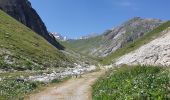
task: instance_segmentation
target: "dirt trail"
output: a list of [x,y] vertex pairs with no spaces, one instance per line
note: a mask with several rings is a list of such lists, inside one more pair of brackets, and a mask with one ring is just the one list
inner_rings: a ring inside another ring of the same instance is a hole
[[100,72],[95,72],[83,75],[82,76],[81,78],[73,78],[65,82],[52,87],[48,87],[48,88],[41,92],[30,96],[28,100],[90,100],[92,99],[91,92],[91,85],[93,85],[95,81],[96,81],[98,77],[102,75],[105,72],[103,71],[98,71]]

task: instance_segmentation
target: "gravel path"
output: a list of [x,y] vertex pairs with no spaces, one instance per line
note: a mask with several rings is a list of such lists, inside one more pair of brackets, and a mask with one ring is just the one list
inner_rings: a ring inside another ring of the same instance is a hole
[[104,72],[105,71],[98,71],[100,72],[95,72],[83,75],[82,76],[81,78],[73,78],[63,83],[59,84],[55,86],[49,87],[43,91],[39,93],[31,95],[28,100],[92,100],[91,89],[91,85],[94,84],[94,83],[100,75],[101,76]]

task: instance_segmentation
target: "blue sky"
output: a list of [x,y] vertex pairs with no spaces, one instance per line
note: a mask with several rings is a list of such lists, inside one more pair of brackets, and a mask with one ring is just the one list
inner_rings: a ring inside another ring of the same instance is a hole
[[29,0],[32,4],[33,8],[35,8],[38,13],[41,17],[50,32],[58,32],[62,34],[64,36],[66,36],[70,38],[77,38],[92,33],[101,33],[105,31],[106,30],[119,25],[124,22],[136,16],[136,17],[151,18],[156,18],[164,20],[169,20],[170,18],[170,12],[169,14],[170,6],[170,0]]

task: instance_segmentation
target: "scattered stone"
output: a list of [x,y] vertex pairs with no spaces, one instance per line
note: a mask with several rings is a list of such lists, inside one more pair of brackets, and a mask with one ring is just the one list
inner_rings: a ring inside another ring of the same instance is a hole
[[146,65],[152,65],[165,66],[169,66],[170,64],[170,41],[169,43],[170,37],[170,29],[167,33],[160,37],[154,40],[147,44],[142,46],[138,49],[132,52],[121,57],[117,60],[116,65],[120,65],[124,64],[131,65],[139,65],[137,64]]
[[96,69],[96,66],[92,65],[91,66],[87,65],[89,66],[85,65],[87,66],[82,65],[78,65],[77,63],[77,66],[73,68],[68,68],[63,71],[59,72],[58,73],[54,71],[52,73],[46,74],[48,73],[44,73],[41,75],[33,76],[29,76],[27,80],[32,81],[38,81],[47,83],[50,82],[55,79],[62,79],[69,76],[80,76],[80,75],[85,73],[86,72],[92,71]]
[[8,64],[12,64],[16,62],[14,60],[10,55],[6,55],[4,58],[4,62]]
[[5,33],[5,35],[9,35],[9,33]]
[[16,78],[16,81],[19,82],[23,82],[27,81],[25,77],[23,76],[19,76],[21,77]]
[[5,38],[9,38],[9,36],[5,36]]

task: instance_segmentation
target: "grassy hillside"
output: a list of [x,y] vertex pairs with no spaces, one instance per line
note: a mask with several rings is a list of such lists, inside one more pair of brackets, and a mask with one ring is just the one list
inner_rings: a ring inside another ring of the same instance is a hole
[[93,100],[169,100],[170,98],[170,89],[169,91],[170,86],[169,81],[170,83],[170,75],[168,70],[164,68],[159,67],[143,66],[132,66],[134,67],[127,66],[123,66],[125,67],[118,68],[111,71],[105,76],[104,77],[99,79],[93,87]]
[[67,57],[54,47],[51,45],[44,39],[40,36],[35,33],[30,29],[18,22],[16,20],[9,16],[5,13],[1,11],[0,12],[0,69],[9,69],[22,70],[31,69],[29,70],[36,69],[45,69],[51,67],[65,67],[69,61],[70,62],[72,61],[67,58]]
[[113,60],[121,56],[134,50],[147,43],[158,37],[162,35],[162,31],[163,31],[169,27],[170,27],[170,21],[168,21],[164,23],[152,31],[148,33],[144,36],[134,41],[129,43],[122,48],[119,49],[115,52],[111,54],[106,57],[100,59],[100,62],[105,65],[110,64],[111,64]]
[[87,54],[91,52],[94,47],[97,47],[101,45],[99,44],[103,41],[100,40],[102,40],[102,36],[96,36],[98,37],[94,37],[86,39],[82,39],[70,41],[65,41],[60,43],[69,49],[76,51],[80,53]]

